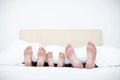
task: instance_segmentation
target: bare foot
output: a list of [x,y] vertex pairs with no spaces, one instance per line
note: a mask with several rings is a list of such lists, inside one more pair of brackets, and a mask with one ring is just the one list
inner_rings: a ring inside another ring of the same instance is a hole
[[70,62],[74,68],[83,68],[83,64],[79,61],[75,54],[75,52],[71,45],[69,43],[66,47],[65,52],[67,58]]
[[86,63],[85,68],[90,69],[95,67],[95,63],[96,55],[96,48],[94,44],[92,42],[88,42],[87,49],[87,59]]
[[64,65],[65,56],[64,53],[60,52],[59,55],[59,60],[57,66],[58,67],[63,67]]
[[32,46],[28,46],[24,51],[24,58],[25,66],[32,66],[32,54],[33,54],[32,50]]
[[48,52],[46,56],[49,67],[54,67],[53,59],[52,52]]
[[44,65],[44,64],[46,57],[46,52],[44,48],[42,47],[40,48],[39,49],[37,55],[38,59],[37,64],[38,67],[43,67]]

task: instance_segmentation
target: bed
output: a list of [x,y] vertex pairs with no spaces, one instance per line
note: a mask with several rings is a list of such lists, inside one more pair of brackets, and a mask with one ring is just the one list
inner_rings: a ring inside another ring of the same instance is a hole
[[[103,64],[105,66],[101,66],[97,68],[89,69],[82,69],[63,67],[62,68],[58,67],[25,67],[22,63],[18,64],[14,64],[13,65],[14,61],[12,61],[12,63],[7,64],[7,62],[11,60],[14,60],[14,57],[18,58],[18,54],[14,54],[16,55],[13,57],[8,56],[8,59],[10,60],[3,60],[5,55],[1,55],[2,54],[8,52],[10,53],[9,49],[0,54],[0,56],[2,59],[0,59],[0,80],[41,80],[63,80],[90,80],[88,79],[95,80],[120,80],[120,75],[119,56],[118,54],[120,51],[119,49],[111,48],[110,48],[109,52],[110,54],[110,50],[115,51],[115,57],[113,57],[116,61],[111,62],[111,64],[109,64],[109,66],[105,64]],[[102,31],[99,29],[59,29],[61,30],[55,29],[23,29],[25,30],[20,30],[19,35],[19,39],[30,43],[38,43],[44,45],[52,45],[54,44],[64,46],[68,43],[70,43],[74,46],[72,47],[81,47],[85,45],[89,41],[91,41],[100,49],[106,50],[100,47],[103,46]],[[98,61],[101,59],[105,56],[105,54],[103,54],[104,56],[100,55],[98,55],[96,56],[100,59],[96,60],[96,63],[100,63],[99,65],[101,65],[101,63]],[[101,62],[104,62],[109,63],[110,59],[108,62],[105,60],[104,60],[106,57]],[[107,56],[107,59],[112,58],[108,56]],[[106,48],[107,50],[108,52],[108,48]],[[18,43],[17,46],[19,47]],[[10,48],[13,49],[14,47]],[[112,56],[114,54],[110,55]],[[117,60],[116,58],[117,56]]]

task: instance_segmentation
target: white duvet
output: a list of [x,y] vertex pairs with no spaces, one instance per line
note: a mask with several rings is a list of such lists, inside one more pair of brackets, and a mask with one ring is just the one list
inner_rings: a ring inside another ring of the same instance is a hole
[[[37,59],[37,52],[38,48],[42,46],[42,45],[41,45],[37,43],[31,43],[22,41],[18,41],[16,42],[11,46],[7,48],[7,49],[0,53],[0,64],[7,65],[20,65],[24,60],[24,55],[23,57],[24,50],[28,45],[32,45],[33,49],[33,61],[36,61]],[[115,66],[119,66],[120,64],[120,50],[116,48],[108,46],[100,46],[98,47],[97,48],[97,54],[95,64],[96,62],[97,66],[102,67]],[[63,52],[65,51],[65,47],[64,46],[54,45],[46,45],[48,46],[43,46],[46,50],[48,53],[48,51],[52,51],[53,53],[53,59],[56,64],[58,61],[58,56],[60,51],[64,51]],[[84,62],[85,62],[87,54],[86,56],[86,46],[83,47],[77,48],[75,48],[75,51],[78,58]],[[67,59],[66,58],[65,63],[69,63]]]

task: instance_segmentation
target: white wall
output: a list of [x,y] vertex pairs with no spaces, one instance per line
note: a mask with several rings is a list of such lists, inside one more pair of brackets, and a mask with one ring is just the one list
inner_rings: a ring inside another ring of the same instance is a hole
[[115,47],[120,48],[120,35],[119,37],[120,31],[120,1],[118,0],[0,0],[0,44],[0,51],[4,50],[6,47],[11,45],[18,37],[18,33],[20,29],[27,29],[31,28],[36,29],[46,28],[49,29],[53,28],[54,29],[58,28],[62,29],[69,28],[73,29],[90,28],[99,28],[103,30],[103,39],[104,45],[110,45]]

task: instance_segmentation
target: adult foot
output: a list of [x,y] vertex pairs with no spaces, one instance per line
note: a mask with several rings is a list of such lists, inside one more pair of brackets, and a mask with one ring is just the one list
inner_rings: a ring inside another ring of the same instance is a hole
[[24,51],[24,60],[25,66],[32,66],[32,54],[33,54],[32,50],[32,46],[28,46]]
[[63,52],[60,52],[59,55],[59,60],[57,66],[58,67],[63,67],[64,66],[65,56]]
[[43,67],[44,65],[44,64],[46,57],[46,52],[44,48],[42,47],[40,48],[39,49],[37,55],[38,59],[37,64],[38,67]]
[[65,52],[67,58],[70,62],[74,68],[83,68],[83,63],[82,65],[81,61],[79,61],[75,54],[75,52],[71,45],[69,43],[66,47]]
[[94,44],[92,42],[88,42],[87,49],[87,59],[86,63],[85,68],[90,69],[95,67],[95,63],[96,55],[96,48]]
[[46,56],[46,57],[49,67],[54,67],[53,58],[52,52],[48,52]]

